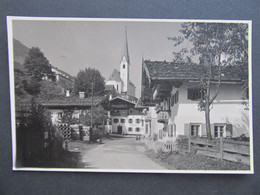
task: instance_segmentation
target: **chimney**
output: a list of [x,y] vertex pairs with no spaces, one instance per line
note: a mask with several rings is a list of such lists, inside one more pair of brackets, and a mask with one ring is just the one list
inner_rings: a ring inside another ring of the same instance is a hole
[[85,97],[85,92],[79,92],[79,97],[80,99],[84,99]]
[[66,90],[66,97],[69,97],[70,95],[70,90]]

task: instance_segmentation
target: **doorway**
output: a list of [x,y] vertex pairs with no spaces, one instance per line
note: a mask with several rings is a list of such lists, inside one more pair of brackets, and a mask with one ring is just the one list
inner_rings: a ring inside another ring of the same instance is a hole
[[117,132],[118,134],[122,134],[122,126],[118,125],[120,126],[117,126]]

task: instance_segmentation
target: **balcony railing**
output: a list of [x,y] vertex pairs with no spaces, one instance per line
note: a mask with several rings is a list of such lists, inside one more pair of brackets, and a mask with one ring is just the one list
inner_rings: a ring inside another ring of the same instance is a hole
[[158,113],[157,118],[157,122],[162,123],[167,123],[169,118],[170,118],[170,111],[168,110],[160,110]]

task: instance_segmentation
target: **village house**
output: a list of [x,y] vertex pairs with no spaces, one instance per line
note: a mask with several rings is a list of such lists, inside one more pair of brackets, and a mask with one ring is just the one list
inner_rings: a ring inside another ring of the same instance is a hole
[[[188,136],[206,137],[205,115],[205,111],[199,111],[198,106],[203,94],[200,88],[200,82],[201,76],[206,75],[206,67],[201,65],[195,65],[181,64],[172,62],[160,61],[153,61],[147,60],[142,62],[142,92],[141,97],[143,106],[148,106],[147,115],[146,113],[147,128],[145,136],[162,141],[173,140],[179,136],[183,135]],[[211,134],[213,138],[226,137],[230,137],[249,136],[249,112],[245,105],[248,101],[242,99],[242,90],[243,83],[241,78],[239,69],[235,66],[222,67],[221,76],[221,83],[218,95],[211,106],[210,109]],[[217,78],[215,74],[211,87],[211,96],[216,92]]]
[[119,94],[112,98],[110,100],[111,110],[109,111],[109,115],[111,119],[112,131],[112,133],[133,135],[140,134],[144,135],[145,120],[144,119],[143,108],[140,108],[136,107],[137,103],[137,98],[123,94]]
[[[91,109],[92,102],[92,98],[90,97],[85,97],[85,93],[83,92],[79,92],[79,96],[75,96],[59,97],[48,100],[40,100],[40,104],[46,108],[47,108],[51,115],[51,118],[53,125],[61,123],[62,118],[67,111],[71,111],[72,113],[72,119],[79,119],[80,115],[83,114],[90,113]],[[93,98],[93,108],[95,108],[99,106],[102,106],[102,102],[105,100],[106,96],[96,96],[94,97]]]
[[75,79],[74,77],[73,77],[69,74],[62,70],[58,69],[58,68],[51,65],[50,64],[51,68],[52,73],[53,71],[54,77],[55,78],[50,78],[49,75],[45,75],[43,78],[43,80],[52,81],[58,84],[62,89],[63,90],[63,94],[66,94],[66,96],[70,96],[70,92],[71,92],[74,86],[73,87]]

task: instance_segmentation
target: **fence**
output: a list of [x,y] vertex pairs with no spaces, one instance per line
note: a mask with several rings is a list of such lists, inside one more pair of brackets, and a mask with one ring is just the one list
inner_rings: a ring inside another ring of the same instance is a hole
[[206,138],[194,137],[180,136],[175,140],[163,142],[155,141],[151,139],[145,139],[144,142],[146,144],[147,148],[152,150],[156,153],[161,152],[170,152],[174,151],[187,152],[193,152],[211,157],[216,158],[223,160],[223,159],[235,162],[241,162],[245,164],[250,165],[250,145],[248,141],[239,141],[224,139],[222,138],[209,140]]
[[249,142],[245,141],[237,141],[225,139],[222,138],[218,139],[208,140],[207,138],[191,137],[187,140],[189,140],[189,145],[188,150],[189,152],[194,151],[198,154],[200,154],[216,158],[223,160],[223,159],[236,162],[241,162],[245,164],[250,165],[250,146]]
[[154,141],[149,139],[145,139],[144,142],[146,144],[147,148],[152,150],[156,153],[161,152],[159,151],[166,152],[170,152],[174,151],[176,147],[176,143],[173,141],[168,141],[164,142]]

